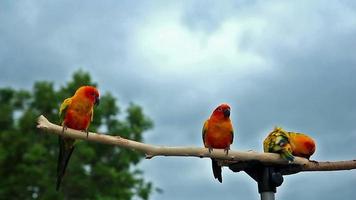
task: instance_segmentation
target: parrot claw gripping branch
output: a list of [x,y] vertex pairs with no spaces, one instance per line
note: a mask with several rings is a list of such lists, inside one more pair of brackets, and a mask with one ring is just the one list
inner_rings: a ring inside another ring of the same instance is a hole
[[69,128],[63,130],[63,127],[49,122],[42,114],[38,119],[36,127],[45,132],[74,139],[78,139],[110,145],[114,145],[138,151],[145,153],[147,158],[152,158],[156,156],[171,156],[209,158],[215,158],[220,166],[228,166],[232,171],[237,172],[244,171],[255,180],[258,184],[259,191],[261,195],[261,199],[274,199],[274,193],[276,192],[276,188],[282,184],[283,180],[283,175],[288,175],[306,171],[325,171],[348,170],[356,169],[356,159],[352,160],[331,162],[327,161],[323,162],[311,161],[303,157],[295,156],[292,162],[287,161],[278,154],[276,153],[262,153],[250,151],[245,152],[232,150],[230,150],[227,155],[225,149],[215,149],[211,152],[208,148],[192,147],[172,147],[152,145],[138,142],[120,137],[110,136],[110,134],[100,134],[88,132],[88,137],[81,131]]

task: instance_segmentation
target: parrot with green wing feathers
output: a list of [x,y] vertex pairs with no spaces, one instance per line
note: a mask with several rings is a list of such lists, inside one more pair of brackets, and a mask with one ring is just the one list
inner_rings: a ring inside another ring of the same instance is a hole
[[[203,142],[205,147],[209,149],[210,153],[214,148],[219,149],[224,149],[227,155],[230,148],[230,146],[233,142],[234,134],[233,127],[232,123],[230,119],[230,106],[227,104],[221,104],[214,110],[209,119],[205,121],[202,132],[202,136]],[[222,184],[222,171],[221,166],[219,166],[217,160],[212,158],[212,167],[214,178],[218,180]]]
[[[99,94],[98,90],[94,87],[90,86],[83,86],[78,88],[73,96],[64,100],[60,107],[59,113],[61,121],[63,128],[63,132],[67,127],[72,129],[85,131],[88,138],[88,128],[90,124],[93,119],[93,114],[94,106],[99,104]],[[60,147],[58,159],[57,170],[57,181],[56,190],[58,191],[70,158],[74,149],[75,140],[67,137],[59,136],[59,147]]]
[[301,133],[292,132],[288,132],[284,130],[280,127],[276,127],[267,137],[264,141],[263,145],[264,149],[264,152],[279,153],[282,158],[290,162],[294,161],[294,156],[303,157],[309,159],[311,155],[315,152],[316,145],[313,139],[309,136],[305,134]]

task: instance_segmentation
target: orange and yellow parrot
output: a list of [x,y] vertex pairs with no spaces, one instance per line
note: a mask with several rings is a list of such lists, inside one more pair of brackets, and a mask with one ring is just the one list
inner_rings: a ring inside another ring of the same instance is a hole
[[309,159],[310,157],[315,151],[316,146],[314,140],[310,137],[302,133],[288,132],[277,126],[267,137],[264,141],[263,145],[264,147],[264,152],[279,153],[283,159],[292,162],[295,156],[303,157]]
[[[205,148],[209,148],[210,153],[214,148],[219,149],[224,149],[228,153],[230,146],[233,142],[234,133],[233,132],[233,127],[232,123],[230,119],[230,106],[226,104],[221,104],[215,109],[209,119],[205,121],[202,132],[202,136]],[[215,159],[212,159],[212,167],[215,180],[216,178],[222,184],[222,180],[221,167]]]
[[[99,94],[98,90],[94,87],[90,86],[83,86],[77,89],[73,96],[64,100],[60,107],[59,113],[63,127],[63,131],[68,127],[73,129],[85,131],[88,137],[88,128],[90,124],[93,119],[93,111],[94,105],[99,104]],[[59,154],[57,168],[57,181],[56,190],[58,191],[68,163],[72,153],[74,149],[74,144],[75,140],[70,138],[59,136]]]

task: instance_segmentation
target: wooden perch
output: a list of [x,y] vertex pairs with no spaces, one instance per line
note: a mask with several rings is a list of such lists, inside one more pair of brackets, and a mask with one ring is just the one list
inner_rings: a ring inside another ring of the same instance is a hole
[[227,156],[223,150],[215,149],[210,154],[207,148],[191,147],[174,147],[151,145],[130,140],[117,136],[112,136],[104,134],[100,134],[89,132],[88,139],[86,134],[81,131],[79,131],[67,128],[63,134],[62,131],[62,126],[59,126],[50,122],[42,115],[38,119],[38,125],[36,127],[46,132],[76,139],[86,140],[106,144],[114,145],[139,151],[145,153],[147,158],[151,158],[155,156],[173,156],[198,157],[202,158],[205,157],[221,159],[220,165],[225,165],[234,166],[236,171],[242,171],[250,162],[257,162],[264,165],[279,166],[285,166],[289,169],[283,174],[290,174],[302,171],[321,171],[344,170],[356,169],[356,160],[332,162],[322,162],[310,161],[304,158],[296,157],[293,163],[289,163],[282,159],[278,154],[271,153],[243,152],[230,150]]

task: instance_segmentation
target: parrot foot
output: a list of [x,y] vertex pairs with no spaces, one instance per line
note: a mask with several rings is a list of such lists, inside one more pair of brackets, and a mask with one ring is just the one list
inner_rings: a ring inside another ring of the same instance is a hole
[[85,130],[80,130],[85,133],[86,133],[86,137],[88,138],[89,132],[87,129]]
[[319,164],[319,162],[315,160],[310,160],[308,161],[312,162],[316,164]]
[[64,133],[67,128],[67,126],[63,125],[62,128],[62,135],[64,135]]
[[213,149],[214,148],[208,147],[208,150],[210,154],[212,153]]
[[230,147],[227,147],[224,149],[224,153],[225,151],[227,156],[230,149]]
[[87,137],[88,139],[89,132],[90,131],[86,130],[85,131]]

